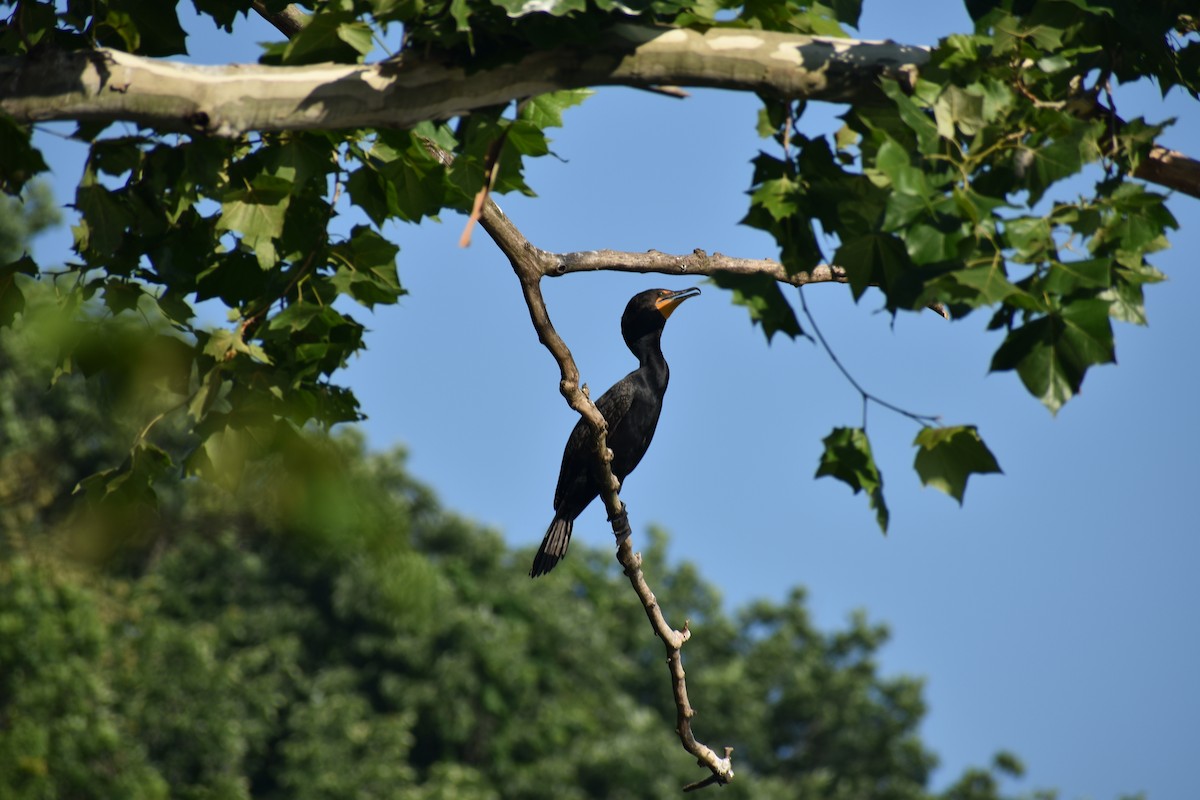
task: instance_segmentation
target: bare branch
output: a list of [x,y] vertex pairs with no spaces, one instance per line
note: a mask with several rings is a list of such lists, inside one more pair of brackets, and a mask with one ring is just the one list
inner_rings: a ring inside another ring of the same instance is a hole
[[732,257],[717,253],[710,255],[700,248],[687,255],[672,255],[655,250],[639,253],[608,250],[585,251],[561,254],[545,253],[552,265],[546,276],[555,277],[575,272],[604,270],[689,276],[700,275],[710,276],[717,272],[726,272],[744,275],[763,274],[783,283],[800,286],[812,283],[833,282],[846,283],[847,279],[844,268],[822,264],[812,270],[789,274],[780,262],[769,259],[752,259]]
[[[686,623],[682,631],[674,630],[666,621],[641,569],[641,556],[632,550],[628,513],[619,497],[619,483],[611,470],[612,453],[607,446],[607,423],[579,382],[579,372],[568,347],[553,327],[540,288],[540,280],[544,275],[558,274],[557,265],[564,258],[533,246],[492,199],[486,198],[480,210],[479,223],[509,260],[520,282],[531,320],[540,341],[550,352],[560,367],[560,391],[570,406],[586,419],[592,430],[600,469],[601,498],[605,505],[617,544],[617,559],[643,606],[654,632],[664,644],[677,713],[676,731],[684,748],[713,773],[705,780],[689,785],[688,790],[711,784],[726,784],[734,778],[731,759],[732,748],[725,748],[724,758],[694,737],[690,721],[695,713],[688,698],[681,649],[691,634]],[[453,157],[429,143],[428,148],[445,164]]]
[[[789,274],[781,263],[770,259],[750,259],[727,256],[720,253],[709,255],[700,248],[687,255],[673,255],[654,250],[641,253],[607,250],[587,251],[559,254],[542,251],[543,262],[551,265],[546,276],[555,277],[575,272],[604,270],[689,276],[700,275],[711,276],[718,272],[746,275],[760,274],[789,285],[799,287],[816,283],[849,283],[844,267],[822,264],[808,270]],[[940,302],[927,306],[944,318],[949,319],[948,311]]]
[[306,23],[308,17],[294,4],[290,4],[278,13],[273,13],[268,10],[263,0],[252,0],[252,6],[254,10],[289,39],[299,34]]
[[540,289],[541,267],[544,253],[531,246],[489,198],[480,217],[480,224],[492,237],[509,258],[520,280],[532,322],[541,341],[553,355],[560,368],[560,390],[571,406],[587,420],[593,431],[600,469],[601,497],[607,510],[617,542],[617,558],[641,602],[653,629],[665,646],[677,712],[677,733],[685,749],[712,772],[712,781],[721,784],[728,783],[734,776],[729,753],[722,759],[713,750],[696,739],[691,730],[691,720],[695,713],[689,702],[681,652],[682,646],[691,636],[686,623],[682,631],[676,631],[668,624],[642,572],[640,554],[633,553],[627,512],[618,495],[619,483],[611,470],[612,452],[607,446],[607,423],[586,393],[578,387],[579,374],[569,350],[550,321]]

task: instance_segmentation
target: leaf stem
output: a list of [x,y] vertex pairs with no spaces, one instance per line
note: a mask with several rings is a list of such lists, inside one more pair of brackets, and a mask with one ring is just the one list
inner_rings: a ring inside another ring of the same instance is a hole
[[938,415],[919,414],[899,407],[872,394],[864,389],[851,374],[838,357],[825,338],[807,304],[802,286],[798,288],[802,310],[813,332],[830,359],[850,384],[860,393],[863,404],[863,428],[866,428],[868,403],[873,402],[889,410],[915,421],[923,426],[937,423],[941,420]]

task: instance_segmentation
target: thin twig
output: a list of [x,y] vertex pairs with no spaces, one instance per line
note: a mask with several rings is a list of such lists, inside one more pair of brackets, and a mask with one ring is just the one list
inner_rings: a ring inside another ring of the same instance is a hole
[[690,93],[677,86],[663,85],[653,85],[649,86],[636,87],[644,91],[678,99],[687,99],[691,97]]
[[289,39],[297,35],[307,23],[308,17],[296,4],[290,4],[277,13],[273,13],[268,10],[263,0],[253,0],[252,5],[255,11]]
[[827,282],[848,283],[844,268],[822,264],[810,270],[789,274],[780,262],[769,259],[755,259],[734,257],[715,252],[710,255],[704,249],[695,249],[691,254],[679,255],[650,250],[643,253],[611,250],[601,250],[545,254],[550,261],[550,270],[545,273],[548,277],[557,277],[571,273],[604,270],[689,276],[700,275],[711,276],[719,271],[743,275],[761,274],[793,286]]
[[800,298],[802,310],[813,332],[830,359],[852,386],[860,393],[863,403],[863,428],[866,424],[867,408],[868,402],[873,402],[881,406],[924,425],[938,422],[940,417],[933,415],[918,414],[896,406],[866,391],[856,380],[842,363],[823,335],[807,304],[802,287],[798,291]]

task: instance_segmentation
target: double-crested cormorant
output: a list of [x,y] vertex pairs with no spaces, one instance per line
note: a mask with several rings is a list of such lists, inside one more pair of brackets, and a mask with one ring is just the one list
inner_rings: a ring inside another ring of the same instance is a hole
[[[656,428],[669,378],[669,370],[661,349],[661,336],[667,319],[678,305],[688,298],[701,294],[695,287],[680,291],[654,289],[641,292],[630,300],[621,318],[622,335],[627,346],[638,359],[640,365],[599,397],[595,404],[608,424],[607,444],[613,455],[611,469],[616,478],[623,482],[645,455]],[[537,577],[548,572],[566,555],[575,518],[600,494],[596,475],[596,457],[591,429],[585,420],[579,419],[566,443],[554,500],[555,516],[534,559],[530,576]]]

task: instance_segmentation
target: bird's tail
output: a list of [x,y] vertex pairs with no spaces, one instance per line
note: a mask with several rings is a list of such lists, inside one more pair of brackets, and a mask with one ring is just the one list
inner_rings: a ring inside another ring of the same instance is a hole
[[573,520],[562,519],[556,516],[550,525],[535,557],[529,574],[531,578],[536,578],[549,572],[566,555],[573,527]]

